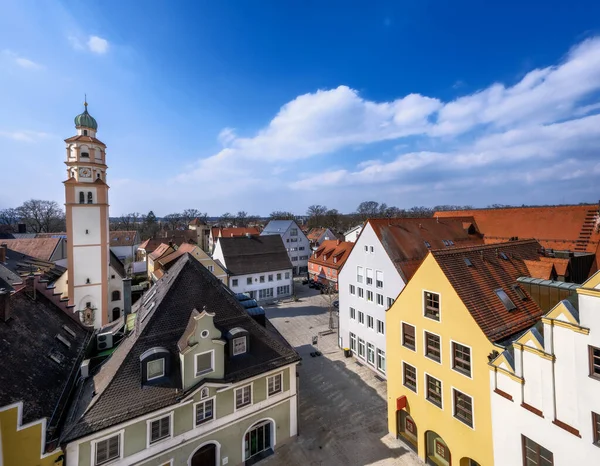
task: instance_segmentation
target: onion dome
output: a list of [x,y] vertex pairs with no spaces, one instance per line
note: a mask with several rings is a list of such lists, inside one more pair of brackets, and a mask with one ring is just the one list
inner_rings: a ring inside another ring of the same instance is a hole
[[85,108],[84,112],[76,116],[74,120],[76,127],[84,127],[92,129],[97,131],[97,123],[95,119],[89,114],[87,108],[88,105],[86,101],[84,104]]

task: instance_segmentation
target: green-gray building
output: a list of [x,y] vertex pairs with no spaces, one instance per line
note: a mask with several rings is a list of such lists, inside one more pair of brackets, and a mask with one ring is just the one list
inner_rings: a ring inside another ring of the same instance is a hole
[[210,466],[253,464],[276,450],[278,446],[297,435],[297,393],[296,366],[301,358],[268,321],[257,321],[250,317],[228,289],[196,260],[186,254],[134,305],[135,327],[122,341],[109,359],[92,375],[81,382],[75,389],[74,400],[61,441],[67,466],[141,465]]

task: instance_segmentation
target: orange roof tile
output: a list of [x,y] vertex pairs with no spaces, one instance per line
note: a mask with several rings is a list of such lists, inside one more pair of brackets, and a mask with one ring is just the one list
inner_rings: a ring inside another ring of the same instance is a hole
[[541,262],[549,262],[553,264],[557,275],[562,276],[567,276],[569,275],[568,271],[570,260],[565,258],[545,257],[540,257]]
[[135,245],[135,240],[138,239],[137,231],[134,230],[130,231],[109,231],[110,239],[110,246],[131,246]]
[[50,261],[53,254],[62,238],[29,238],[27,239],[6,239],[0,240],[0,243],[7,243],[8,248],[26,255],[39,259]]
[[319,265],[328,267],[340,271],[345,263],[350,254],[355,243],[336,240],[324,240],[321,245],[309,258],[309,262]]
[[185,243],[179,246],[177,250],[159,259],[159,263],[164,266],[168,264],[181,256],[186,253],[191,252],[198,246],[193,244]]
[[[527,299],[522,300],[513,287],[517,282],[517,278],[527,276],[529,271],[525,261],[539,261],[540,244],[534,240],[516,241],[500,244],[432,251],[431,253],[466,307],[489,340],[495,343],[532,326],[540,319],[544,312],[527,293],[522,287]],[[502,288],[517,308],[513,310],[508,310],[494,291]],[[464,259],[470,260],[470,267]],[[504,253],[505,259],[498,253]]]
[[537,278],[545,280],[551,280],[555,279],[556,273],[554,266],[552,262],[543,262],[539,260],[534,261],[528,260],[523,260],[529,272],[529,276],[533,278]]
[[154,260],[156,260],[168,253],[168,251],[173,248],[168,244],[164,243],[161,243],[153,252],[149,254],[149,257]]

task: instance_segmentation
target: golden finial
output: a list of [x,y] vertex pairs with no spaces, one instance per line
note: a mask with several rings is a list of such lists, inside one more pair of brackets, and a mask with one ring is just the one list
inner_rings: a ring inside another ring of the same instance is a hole
[[87,100],[87,94],[84,94],[84,105],[86,108],[86,110],[88,105]]

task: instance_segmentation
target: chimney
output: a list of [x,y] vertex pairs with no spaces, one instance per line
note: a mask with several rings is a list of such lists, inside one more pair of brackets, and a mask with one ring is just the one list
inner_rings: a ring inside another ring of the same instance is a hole
[[170,240],[169,239],[168,244],[170,247],[173,247],[173,242],[174,241]]
[[123,313],[125,325],[127,322],[127,316],[131,313],[132,301],[131,278],[127,277],[122,280],[123,284]]
[[35,301],[37,298],[37,292],[36,288],[35,277],[33,273],[31,273],[27,276],[26,281],[26,286],[27,290],[30,294],[28,295]]
[[0,320],[6,322],[11,317],[10,312],[10,292],[5,289],[0,289]]
[[0,245],[0,263],[5,263],[6,261],[6,257],[7,247],[6,243],[4,243]]
[[340,245],[340,240],[338,239],[337,238],[336,245]]

